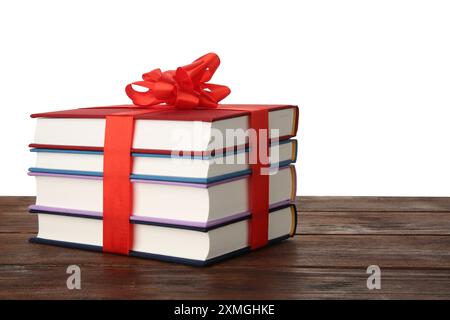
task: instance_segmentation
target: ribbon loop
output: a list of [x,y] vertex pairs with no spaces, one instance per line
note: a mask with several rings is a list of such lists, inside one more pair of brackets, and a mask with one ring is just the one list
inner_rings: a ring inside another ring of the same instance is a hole
[[[186,66],[179,67],[175,70],[170,70],[162,72],[160,69],[155,69],[142,75],[143,80],[132,83],[126,86],[125,90],[127,95],[133,102],[136,106],[150,106],[164,103],[167,105],[172,105],[178,108],[185,108],[190,109],[200,107],[213,108],[217,108],[219,102],[229,95],[231,91],[227,86],[207,83],[212,77],[220,64],[220,58],[214,53],[208,53]],[[132,86],[138,86],[146,89],[146,91],[137,91]]]

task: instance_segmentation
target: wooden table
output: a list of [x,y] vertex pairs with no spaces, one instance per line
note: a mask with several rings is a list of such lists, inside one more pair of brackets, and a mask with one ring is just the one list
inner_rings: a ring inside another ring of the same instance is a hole
[[[28,243],[28,238],[37,232],[37,221],[35,216],[27,214],[27,206],[35,201],[33,197],[0,197],[0,299],[24,298],[53,299],[91,298],[148,299],[242,299],[367,298],[371,299],[404,298],[450,298],[450,198],[392,198],[370,197],[302,197],[299,203],[299,222],[298,235],[283,243],[206,268],[200,268],[107,254],[102,254]],[[68,290],[66,286],[66,268],[73,264],[81,267],[81,290]],[[378,265],[381,269],[381,290],[368,290],[366,286],[366,268],[370,265]]]

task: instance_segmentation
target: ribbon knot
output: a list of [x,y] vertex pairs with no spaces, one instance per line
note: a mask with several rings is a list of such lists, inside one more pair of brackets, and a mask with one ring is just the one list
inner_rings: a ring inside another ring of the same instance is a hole
[[[217,108],[218,102],[228,96],[231,91],[227,86],[207,83],[212,77],[220,64],[220,58],[214,53],[208,53],[186,66],[179,67],[175,70],[170,70],[162,72],[159,68],[142,75],[143,80],[132,83],[126,86],[125,91],[134,104],[140,106],[150,106],[164,103],[179,108],[191,109],[196,107]],[[147,91],[136,91],[133,86],[143,87]]]

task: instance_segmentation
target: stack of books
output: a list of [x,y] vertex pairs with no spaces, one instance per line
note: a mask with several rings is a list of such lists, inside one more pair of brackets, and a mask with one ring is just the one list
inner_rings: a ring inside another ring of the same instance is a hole
[[[250,250],[248,240],[251,215],[249,203],[249,179],[250,175],[248,135],[242,139],[234,133],[248,130],[249,112],[220,108],[212,110],[164,110],[136,116],[133,143],[131,153],[133,164],[130,178],[133,190],[133,206],[130,220],[133,230],[133,240],[129,255],[197,265],[206,265]],[[31,116],[37,119],[35,141],[29,146],[36,157],[35,166],[29,169],[29,175],[35,177],[37,185],[36,205],[30,206],[30,213],[38,214],[39,230],[31,242],[102,251],[103,163],[103,149],[105,138],[105,116],[125,110],[130,106],[114,106],[91,109],[78,109],[35,114]],[[296,211],[293,203],[296,193],[296,174],[293,164],[296,160],[297,142],[291,138],[296,135],[299,109],[295,106],[269,106],[270,159],[269,196],[269,244],[291,237],[296,231]]]

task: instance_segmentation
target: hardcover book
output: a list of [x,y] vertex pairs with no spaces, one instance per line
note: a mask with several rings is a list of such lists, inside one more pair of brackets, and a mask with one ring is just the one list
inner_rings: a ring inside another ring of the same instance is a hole
[[[165,181],[200,183],[207,183],[216,182],[235,177],[247,175],[251,173],[249,162],[249,151],[247,147],[241,149],[212,155],[186,156],[181,156],[166,154],[144,153],[132,152],[133,164],[131,178],[138,179],[145,179]],[[36,155],[35,166],[28,169],[32,173],[44,173],[98,176],[103,176],[103,151],[70,150],[66,149],[52,149],[34,148],[30,150]],[[270,148],[270,163],[272,167],[283,167],[296,161],[297,153],[297,141],[289,139],[272,144]]]
[[[156,180],[132,179],[133,191],[133,204],[131,219],[162,224],[206,227],[232,220],[249,215],[248,182],[248,176],[244,176],[207,184],[154,181]],[[30,173],[30,175],[35,176],[37,184],[37,195],[36,204],[29,208],[34,212],[56,212],[92,216],[101,216],[103,211],[102,178],[92,176],[51,174],[47,173]],[[287,166],[279,169],[277,173],[270,176],[269,207],[273,208],[295,201],[295,192],[296,178],[294,166]]]
[[[225,224],[208,228],[204,230],[178,228],[174,226],[160,226],[139,221],[132,221],[134,239],[130,254],[132,256],[155,259],[199,266],[205,266],[249,251],[248,241],[249,217],[244,219],[232,221]],[[85,216],[85,217],[66,215],[39,213],[39,231],[37,237],[30,239],[31,242],[97,251],[102,251],[102,216]],[[297,214],[294,205],[287,205],[275,209],[271,209],[269,213],[269,244],[276,243],[295,235]]]
[[[135,128],[132,148],[134,152],[161,153],[170,153],[174,151],[190,151],[196,154],[209,154],[213,151],[228,150],[248,144],[248,136],[243,136],[244,141],[238,141],[234,139],[227,139],[227,129],[233,131],[240,129],[244,131],[249,130],[249,111],[236,110],[232,108],[244,107],[251,108],[251,105],[221,105],[220,109],[213,110],[209,109],[176,109],[158,108],[153,112],[135,116]],[[89,150],[102,150],[105,138],[105,118],[110,115],[129,111],[132,105],[77,109],[34,114],[30,116],[37,119],[35,141],[29,146],[37,148],[47,148]],[[269,111],[269,135],[271,139],[283,140],[295,136],[297,130],[298,110],[297,106],[281,105],[257,106],[264,107]],[[212,139],[219,135],[224,139]]]

